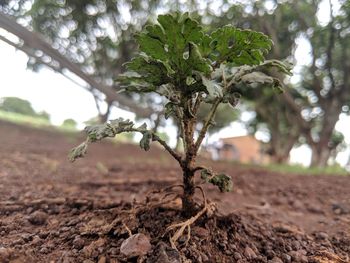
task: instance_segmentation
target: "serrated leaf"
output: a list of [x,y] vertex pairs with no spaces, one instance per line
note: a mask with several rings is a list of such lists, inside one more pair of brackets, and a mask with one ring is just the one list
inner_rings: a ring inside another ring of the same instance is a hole
[[292,74],[293,65],[291,63],[279,61],[280,60],[266,60],[265,62],[260,65],[259,65],[258,69],[265,69],[274,68],[283,73],[291,76]]
[[87,142],[83,142],[78,146],[72,149],[71,150],[68,156],[69,160],[72,162],[74,162],[76,159],[81,158],[85,156],[87,152],[87,148],[88,146]]
[[192,83],[187,84],[188,77],[192,77],[193,71],[197,71],[205,74],[209,74],[211,70],[210,61],[201,54],[202,50],[199,46],[203,47],[202,42],[203,35],[202,28],[195,20],[191,19],[187,13],[183,14],[176,13],[174,14],[160,15],[158,18],[158,24],[147,26],[145,30],[136,37],[140,46],[141,54],[130,62],[126,64],[128,70],[138,73],[141,77],[134,75],[130,78],[130,89],[126,88],[128,90],[143,91],[147,92],[152,91],[162,85],[172,83],[174,87],[181,88],[183,92],[187,92],[186,87],[191,86],[191,92],[193,87]]
[[124,120],[123,118],[119,118],[115,120],[111,120],[109,123],[105,123],[100,125],[94,125],[85,127],[84,131],[87,133],[89,141],[92,142],[98,141],[104,138],[109,137],[114,137],[115,135],[128,130],[128,129],[132,128],[134,124],[129,120]]
[[261,72],[250,72],[252,73],[245,74],[245,75],[241,77],[241,81],[245,83],[250,85],[255,84],[273,84],[274,80],[273,78]]
[[264,61],[264,54],[268,52],[271,48],[272,44],[272,40],[267,36],[261,32],[257,32],[250,30],[242,30],[235,27],[231,25],[227,25],[215,31],[211,35],[212,40],[211,44],[213,52],[213,60],[222,62],[226,61],[235,65],[258,65]]
[[147,131],[143,133],[143,136],[139,143],[140,147],[146,151],[148,151],[150,148],[150,144],[152,140],[152,133],[148,131]]
[[225,174],[215,174],[211,171],[207,169],[202,169],[201,172],[201,177],[205,182],[210,183],[218,187],[221,192],[229,192],[231,191],[233,186],[232,179],[231,177]]
[[[128,75],[124,75],[125,80],[142,82],[150,84],[149,86],[156,88],[156,87],[166,83],[170,82],[168,75],[168,70],[164,63],[155,60],[149,59],[144,55],[140,55],[133,59],[129,62],[125,64],[128,70],[133,72],[134,75],[130,77],[130,72],[128,77]],[[137,72],[138,76],[135,74]]]

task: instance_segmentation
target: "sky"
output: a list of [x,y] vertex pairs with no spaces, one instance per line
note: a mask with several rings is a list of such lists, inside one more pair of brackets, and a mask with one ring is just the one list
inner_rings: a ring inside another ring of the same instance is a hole
[[[0,41],[0,70],[1,74],[0,89],[0,97],[14,96],[30,101],[33,107],[37,111],[45,111],[49,113],[51,117],[51,122],[56,125],[60,125],[65,119],[72,118],[78,122],[80,128],[84,128],[84,122],[98,114],[93,97],[90,93],[79,86],[62,75],[47,68],[43,68],[37,73],[31,71],[26,69],[27,55]],[[219,138],[246,135],[247,133],[242,124],[234,123],[228,127],[213,135],[209,140],[210,143],[219,139]],[[304,65],[308,63],[307,57],[309,57],[310,48],[307,42],[301,38],[298,41],[298,48],[296,52],[297,63],[295,73]],[[307,165],[310,161],[311,154],[310,149],[305,145],[291,151],[291,162],[300,163]],[[336,126],[337,130],[344,133],[348,146],[350,143],[350,134],[348,133],[350,121],[350,117],[342,115]],[[121,117],[133,119],[134,114],[118,109],[113,109],[110,119]],[[328,1],[324,1],[322,9],[318,12],[318,16],[321,21],[326,24],[329,17],[329,10],[326,5]],[[344,165],[348,159],[350,151],[349,149],[344,152],[339,154],[337,160]],[[175,144],[174,139],[176,134],[175,129],[172,127],[164,130],[169,134],[172,139],[171,144]],[[263,139],[264,136],[260,134],[260,138],[257,139]]]

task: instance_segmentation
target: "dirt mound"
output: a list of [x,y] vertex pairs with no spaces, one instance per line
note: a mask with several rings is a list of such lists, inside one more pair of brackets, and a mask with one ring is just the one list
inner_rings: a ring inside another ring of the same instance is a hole
[[[63,201],[58,200],[48,203],[43,202],[30,208],[31,212],[29,216],[22,219],[18,224],[6,225],[0,224],[0,231],[4,237],[9,231],[13,236],[16,231],[18,238],[10,242],[8,248],[0,247],[0,262],[48,262],[52,260],[56,262],[86,262],[146,262],[150,263],[211,262],[269,262],[273,263],[286,262],[335,262],[340,263],[349,262],[350,246],[350,239],[345,236],[332,237],[322,232],[311,235],[306,234],[295,226],[279,224],[273,225],[267,224],[249,214],[232,214],[224,216],[214,215],[210,217],[204,216],[198,219],[191,227],[191,238],[186,245],[187,233],[181,236],[177,244],[177,250],[170,246],[169,237],[171,233],[164,235],[169,225],[186,220],[181,214],[179,208],[172,208],[168,206],[139,209],[129,203],[121,203],[112,208],[102,208],[94,204],[80,200],[69,200]],[[128,238],[141,233],[145,240],[140,243],[150,242],[150,246],[134,243],[125,245]],[[36,230],[31,233],[22,233],[26,226],[30,226]],[[65,219],[58,221],[53,219],[56,214],[64,215]],[[126,245],[133,253],[124,253]],[[18,210],[25,209],[24,205],[17,207]]]
[[[179,252],[171,248],[168,234],[163,236],[166,228],[173,223],[185,220],[178,211],[179,204],[161,208],[153,208],[143,213],[134,211],[134,219],[125,220],[126,211],[130,210],[134,199],[140,203],[149,191],[181,182],[181,173],[176,165],[161,149],[154,147],[146,154],[136,146],[128,144],[101,143],[93,145],[87,157],[73,164],[67,162],[67,152],[83,139],[75,135],[65,134],[54,131],[37,130],[0,121],[0,262],[85,262],[142,262],[175,263],[186,258],[194,262],[335,262],[350,262],[350,181],[348,177],[332,176],[304,176],[274,173],[257,168],[248,168],[227,162],[204,161],[215,170],[229,174],[233,177],[234,191],[223,195],[211,186],[204,186],[208,199],[216,203],[222,215],[214,217],[202,217],[191,227],[191,239],[186,247],[186,231],[177,244]],[[128,227],[133,234],[142,233],[146,235],[134,237],[147,253],[144,257],[128,259],[119,251],[124,241],[124,253],[139,253],[133,250],[135,243],[125,241],[129,238]]]

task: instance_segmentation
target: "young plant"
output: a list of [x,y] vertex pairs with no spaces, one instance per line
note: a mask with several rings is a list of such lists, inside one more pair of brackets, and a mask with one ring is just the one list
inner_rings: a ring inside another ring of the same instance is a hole
[[[228,103],[234,108],[247,89],[267,85],[273,88],[282,89],[280,81],[268,75],[269,69],[274,68],[286,74],[290,74],[290,68],[282,62],[275,60],[265,60],[264,55],[271,49],[272,43],[271,39],[262,33],[249,30],[243,30],[230,25],[220,28],[209,34],[204,31],[201,26],[186,13],[182,14],[177,13],[172,15],[159,15],[157,24],[146,26],[145,30],[136,36],[140,51],[136,57],[126,64],[127,72],[121,76],[120,81],[126,91],[141,93],[153,92],[165,97],[167,102],[164,106],[165,119],[171,116],[176,120],[180,130],[184,150],[183,154],[175,151],[163,140],[145,124],[138,127],[131,121],[120,118],[101,125],[89,126],[85,128],[87,135],[87,140],[71,151],[69,158],[73,161],[85,155],[89,144],[125,132],[137,132],[143,135],[139,146],[146,151],[150,149],[150,143],[154,141],[159,143],[181,166],[183,173],[183,182],[182,209],[187,214],[192,214],[195,209],[194,195],[196,187],[194,178],[197,171],[201,171],[201,177],[204,181],[215,185],[223,192],[230,191],[232,187],[231,177],[224,174],[217,174],[207,168],[196,165],[196,158],[202,142],[205,137],[209,127],[214,124],[213,119],[220,103]],[[195,134],[198,110],[202,104],[210,104],[210,110],[199,132]]]

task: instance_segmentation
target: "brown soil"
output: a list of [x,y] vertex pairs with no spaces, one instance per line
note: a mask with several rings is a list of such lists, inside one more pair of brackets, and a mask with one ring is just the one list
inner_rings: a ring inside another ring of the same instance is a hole
[[[0,121],[0,262],[156,262],[160,263],[193,262],[350,262],[350,178],[334,176],[309,176],[278,174],[259,169],[252,169],[229,163],[216,163],[202,160],[206,165],[210,164],[214,170],[225,172],[233,177],[234,189],[233,193],[221,194],[212,186],[205,187],[208,199],[216,203],[219,212],[212,216],[204,215],[191,227],[191,240],[185,246],[186,234],[178,240],[177,251],[169,247],[169,235],[163,235],[167,226],[185,220],[178,211],[179,202],[151,207],[153,201],[148,203],[146,209],[134,209],[145,203],[145,197],[152,189],[160,189],[181,181],[181,174],[175,163],[160,148],[154,147],[147,154],[134,145],[109,143],[96,144],[90,147],[88,157],[72,164],[67,161],[67,151],[81,141],[82,137],[57,132],[33,129]],[[126,259],[120,252],[121,243],[128,237],[127,226],[133,234],[143,233],[151,239],[152,249],[145,257]],[[115,220],[124,219],[124,225]],[[197,202],[201,202],[200,194]]]

